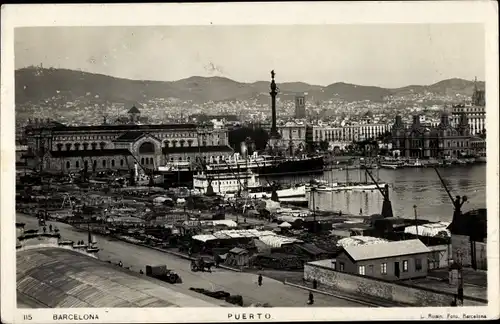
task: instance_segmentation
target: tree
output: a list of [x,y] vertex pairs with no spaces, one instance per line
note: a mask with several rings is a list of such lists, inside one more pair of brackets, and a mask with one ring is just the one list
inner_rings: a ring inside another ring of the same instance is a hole
[[319,142],[319,147],[321,151],[327,151],[329,147],[329,145],[328,141],[324,140],[323,140]]
[[392,133],[390,131],[386,131],[386,132],[377,136],[376,140],[380,141],[384,143],[389,143],[392,139]]
[[288,150],[290,155],[293,156],[294,154],[294,144],[292,140],[289,141]]
[[228,136],[229,144],[235,151],[240,152],[241,148],[240,143],[244,142],[248,143],[249,139],[255,146],[255,150],[263,150],[266,148],[269,138],[269,134],[262,128],[258,127],[254,128],[246,127],[240,127],[234,129],[229,132]]

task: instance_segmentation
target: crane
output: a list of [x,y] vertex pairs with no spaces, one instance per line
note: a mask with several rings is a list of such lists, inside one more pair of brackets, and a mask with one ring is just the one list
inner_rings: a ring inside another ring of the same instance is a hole
[[[265,173],[263,174],[266,181],[270,186],[271,188],[271,200],[278,202],[279,202],[279,198],[276,190],[276,186],[275,183],[271,183],[268,178],[266,174]],[[260,169],[260,167],[259,163],[256,160],[254,161],[257,165],[258,169]]]
[[365,171],[374,183],[379,191],[382,195],[384,199],[383,202],[381,214],[383,218],[386,218],[393,217],[392,203],[391,203],[389,195],[389,187],[387,183],[383,189],[379,186],[379,185],[366,166],[362,166],[365,170]]
[[[451,193],[436,167],[434,169],[439,178],[441,183],[452,203],[454,207],[454,211],[451,225],[448,227],[453,233],[456,227],[462,216],[461,208],[468,199],[465,195],[461,197],[458,194],[454,200]],[[476,249],[475,242],[472,240],[470,240],[470,244],[471,254],[470,258],[471,260],[471,265],[473,269],[477,269],[477,265],[475,253]],[[457,291],[458,299],[463,302],[463,273],[459,276],[460,280],[458,284]],[[462,272],[462,260],[459,256],[455,261],[459,266],[459,271]]]

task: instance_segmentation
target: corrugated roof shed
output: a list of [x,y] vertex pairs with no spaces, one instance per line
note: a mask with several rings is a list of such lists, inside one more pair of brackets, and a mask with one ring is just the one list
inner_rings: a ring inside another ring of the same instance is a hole
[[87,307],[201,307],[225,306],[225,303],[207,298],[196,297],[169,284],[141,275],[129,271],[70,250],[54,248],[17,251],[17,294],[22,306],[60,308]]
[[407,240],[365,245],[358,245],[356,246],[352,245],[344,247],[344,251],[356,261],[376,259],[396,256],[416,254],[425,253],[429,253],[430,251],[420,240],[417,239],[413,240]]

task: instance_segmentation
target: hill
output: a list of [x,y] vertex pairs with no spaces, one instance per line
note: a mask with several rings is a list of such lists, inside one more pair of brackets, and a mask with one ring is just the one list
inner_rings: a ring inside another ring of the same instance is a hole
[[[269,81],[260,81],[252,83],[241,83],[224,77],[202,77],[196,76],[172,82],[132,80],[85,72],[63,69],[29,67],[15,71],[15,80],[16,104],[35,103],[57,97],[63,100],[71,101],[86,96],[91,103],[99,104],[113,102],[126,104],[143,102],[148,99],[161,98],[175,98],[196,103],[215,102],[234,100],[269,100]],[[396,89],[388,89],[379,87],[358,85],[339,82],[324,87],[300,82],[278,83],[280,99],[292,99],[296,93],[307,92],[309,97],[316,101],[339,99],[347,101],[355,101],[368,100],[376,102],[382,102],[386,96],[412,94],[429,92],[441,95],[453,95],[457,94],[472,95],[474,82],[461,79],[448,79],[428,86],[414,85]],[[479,86],[484,88],[484,82],[479,82]]]

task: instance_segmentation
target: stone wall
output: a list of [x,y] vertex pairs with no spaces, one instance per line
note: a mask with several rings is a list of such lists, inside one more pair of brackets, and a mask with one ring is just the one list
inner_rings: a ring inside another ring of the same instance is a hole
[[477,266],[478,269],[483,270],[487,270],[487,247],[486,243],[480,242],[475,242],[475,254]]
[[[425,307],[426,306],[449,306],[454,298],[453,294],[445,292],[434,291],[429,289],[419,288],[408,285],[371,278],[359,275],[349,274],[332,270],[332,269],[318,265],[306,264],[304,267],[304,279],[311,281],[317,279],[318,283],[326,285],[334,289],[356,294],[373,296],[395,302]],[[484,302],[466,296],[464,299],[464,306],[485,306]]]

